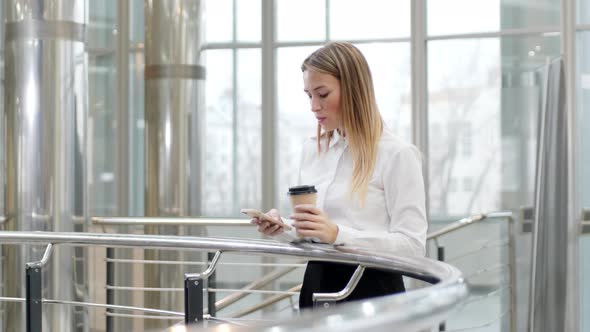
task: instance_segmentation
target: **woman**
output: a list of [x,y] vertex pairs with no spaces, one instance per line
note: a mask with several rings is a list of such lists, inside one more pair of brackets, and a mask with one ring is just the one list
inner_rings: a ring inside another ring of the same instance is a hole
[[[302,64],[304,90],[310,100],[311,109],[318,122],[317,137],[308,140],[304,143],[299,176],[300,184],[315,185],[318,191],[317,205],[297,205],[290,217],[298,237],[315,238],[326,243],[391,254],[424,256],[427,225],[425,213],[425,195],[421,169],[420,155],[416,148],[401,141],[386,128],[377,108],[370,69],[362,53],[350,43],[334,42],[328,44],[311,54]],[[336,292],[344,288],[356,267],[348,264],[322,262],[310,262],[307,267],[300,296],[300,309],[312,306],[312,294],[319,292]],[[361,299],[405,291],[401,275],[394,273],[371,269],[367,269],[354,291],[346,300]],[[268,235],[277,235],[283,232],[282,227],[254,218],[259,231]],[[279,219],[278,211],[272,209],[269,214]]]

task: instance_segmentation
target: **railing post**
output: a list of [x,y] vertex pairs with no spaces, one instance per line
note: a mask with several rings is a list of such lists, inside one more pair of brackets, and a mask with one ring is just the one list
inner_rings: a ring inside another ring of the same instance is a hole
[[34,264],[27,264],[26,267],[26,332],[42,332],[42,274],[41,267]]
[[342,300],[346,298],[353,292],[361,278],[364,272],[365,267],[359,264],[347,284],[341,291],[333,293],[313,293],[312,298],[314,308],[323,308],[327,309],[331,306],[336,304],[336,302]]
[[52,253],[53,247],[52,243],[48,244],[41,260],[36,262],[26,263],[25,269],[26,279],[25,283],[26,291],[26,332],[42,332],[42,269],[49,259]]
[[517,328],[517,324],[516,317],[517,313],[516,282],[516,251],[515,242],[516,238],[515,227],[515,222],[512,217],[508,217],[509,236],[508,239],[509,243],[508,247],[509,263],[510,293],[510,332],[516,332]]
[[184,288],[185,321],[186,325],[204,321],[203,320],[203,280],[198,276],[194,277],[194,276],[185,275]]
[[[444,246],[438,246],[438,243],[437,246],[437,260],[443,262],[444,262],[445,258],[445,250]],[[439,331],[444,331],[446,330],[446,326],[445,321],[444,321],[439,324]]]
[[[114,270],[114,264],[109,260],[114,258],[114,248],[106,248],[106,256],[107,260],[106,265],[106,286],[113,286],[115,285]],[[110,332],[114,331],[113,328],[113,317],[108,314],[112,312],[112,309],[108,308],[106,310],[106,332]],[[110,287],[106,287],[106,305],[115,304],[114,297],[114,291]]]
[[[214,292],[207,291],[208,310],[208,314],[212,316],[216,316],[216,293]],[[215,288],[216,286],[216,274],[214,271],[207,280],[207,288]],[[214,254],[210,252],[207,255],[208,261],[212,261],[214,258]]]
[[186,325],[204,321],[203,320],[203,283],[214,273],[222,251],[217,251],[212,259],[208,268],[203,273],[185,273],[184,290],[185,318]]

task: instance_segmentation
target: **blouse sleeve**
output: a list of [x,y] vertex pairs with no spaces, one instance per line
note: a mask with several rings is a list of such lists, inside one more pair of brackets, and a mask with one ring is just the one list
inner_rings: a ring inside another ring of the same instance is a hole
[[382,174],[387,212],[390,218],[388,229],[384,231],[361,231],[347,226],[339,225],[339,232],[335,243],[349,247],[367,248],[374,251],[413,256],[424,256],[427,227],[427,222],[425,210],[425,190],[422,172],[420,153],[414,146],[407,146],[394,154],[384,166]]

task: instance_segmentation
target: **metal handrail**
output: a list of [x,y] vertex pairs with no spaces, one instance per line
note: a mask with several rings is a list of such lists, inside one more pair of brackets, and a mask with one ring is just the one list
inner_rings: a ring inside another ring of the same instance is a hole
[[27,266],[33,268],[42,268],[48,261],[53,251],[53,245],[54,244],[51,243],[47,244],[46,249],[43,256],[41,260],[35,262],[27,263]]
[[[185,226],[247,226],[251,225],[247,219],[227,218],[205,218],[169,217],[92,217],[91,219],[93,224],[104,226],[143,225],[162,225]],[[512,220],[512,212],[493,212],[485,214],[477,214],[454,222],[432,233],[427,235],[427,240],[436,240],[441,236],[458,230],[486,219],[505,218]],[[229,295],[215,303],[216,310],[220,310],[238,301],[248,295],[250,292],[242,292]],[[243,289],[255,289],[256,281],[252,284]],[[275,277],[268,281],[272,281],[279,277]],[[259,305],[253,306],[261,309]]]
[[[236,313],[232,313],[232,317],[239,318],[249,314],[265,308],[275,303],[287,298],[289,298],[293,295],[282,294],[278,294],[271,297],[249,308],[246,308]],[[289,289],[287,292],[300,292],[302,287],[302,283]]]
[[202,272],[198,273],[185,273],[185,278],[198,278],[207,279],[212,275],[215,270],[217,266],[217,264],[222,253],[221,251],[217,251],[210,264],[206,270]]
[[[190,217],[92,217],[91,220],[94,225],[124,226],[135,225],[139,226],[146,225],[159,225],[182,226],[253,226],[248,219],[228,218],[212,218]],[[428,240],[434,239],[446,234],[486,219],[507,218],[512,220],[512,212],[494,212],[488,213],[477,214],[454,222],[438,230],[427,235]]]
[[359,265],[354,272],[346,286],[342,290],[338,292],[332,293],[314,293],[313,298],[314,304],[317,300],[317,302],[323,302],[324,307],[328,308],[330,304],[326,301],[335,302],[344,299],[350,295],[353,291],[360,280],[364,272],[365,268],[361,265]]
[[[111,226],[128,225],[163,225],[186,226],[247,226],[251,225],[247,219],[221,218],[192,218],[170,217],[163,218],[141,217],[94,217],[91,219],[94,224],[103,226],[107,225]],[[465,227],[487,219],[504,218],[508,218],[511,222],[512,218],[512,212],[494,212],[490,213],[482,213],[458,220],[434,232],[427,235],[428,240],[436,240],[443,235],[459,230]],[[242,292],[229,295],[215,303],[216,310],[220,310],[238,301],[248,295],[250,292]],[[261,308],[258,304],[253,307]],[[255,287],[248,287],[248,289],[255,289]]]
[[304,243],[298,244],[290,244],[265,240],[247,240],[228,238],[170,237],[166,236],[43,232],[14,232],[0,231],[0,243],[22,244],[27,243],[50,243],[57,245],[120,247],[135,247],[165,249],[213,251],[251,253],[266,255],[286,255],[327,261],[358,264],[364,266],[399,272],[405,275],[436,284],[430,287],[414,290],[404,294],[365,301],[371,306],[371,310],[362,310],[359,306],[342,304],[338,309],[312,313],[305,313],[297,319],[279,323],[288,330],[300,330],[312,325],[317,329],[334,328],[335,318],[350,327],[363,325],[363,329],[373,326],[377,322],[381,327],[385,324],[396,324],[396,327],[411,327],[417,330],[435,325],[465,300],[468,292],[466,283],[460,271],[450,265],[426,258],[408,257],[370,253],[324,245]]
[[471,225],[486,219],[507,219],[512,222],[512,212],[493,212],[491,213],[483,214],[478,214],[458,220],[442,228],[427,235],[427,240],[436,239],[441,236],[460,229],[469,225]]
[[92,217],[91,222],[96,225],[109,226],[140,226],[151,225],[184,226],[253,226],[248,219],[224,218],[213,218],[191,217]]
[[[196,262],[168,260],[156,260],[152,259],[148,260],[143,259],[117,259],[108,258],[104,259],[105,262],[120,263],[132,263],[151,264],[174,265],[204,266],[209,264],[209,262]],[[296,268],[300,267],[304,267],[307,265],[304,263],[268,263],[246,262],[247,263],[239,262],[220,262],[216,265],[221,266],[240,266],[253,267],[251,266],[260,267],[292,267]]]

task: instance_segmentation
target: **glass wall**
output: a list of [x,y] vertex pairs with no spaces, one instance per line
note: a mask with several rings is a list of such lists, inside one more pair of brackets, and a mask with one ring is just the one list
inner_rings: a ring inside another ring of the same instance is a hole
[[[207,74],[205,85],[205,123],[203,171],[203,190],[202,211],[205,216],[238,216],[241,207],[260,207],[261,203],[261,74],[261,1],[241,1],[205,1],[205,45],[226,44],[225,46],[206,48],[202,55]],[[250,43],[246,48],[242,43]]]
[[542,28],[559,28],[560,16],[560,2],[549,0],[495,0],[483,1],[453,0],[447,1],[427,0],[428,12],[427,22],[429,36],[490,32],[494,32],[500,30]]
[[[305,139],[316,135],[316,123],[310,110],[308,99],[303,91],[301,64],[308,55],[327,41],[336,40],[353,40],[364,54],[370,66],[375,84],[378,107],[388,126],[406,141],[411,141],[411,63],[409,38],[410,32],[410,1],[401,1],[395,2],[380,0],[364,1],[362,6],[356,5],[359,1],[328,1],[327,12],[324,1],[313,0],[308,7],[297,2],[287,1],[277,1],[277,29],[276,72],[278,115],[278,183],[280,211],[291,211],[286,194],[289,186],[297,184],[298,170],[302,143]],[[308,10],[313,2],[313,11]],[[306,17],[305,21],[299,18]]]
[[88,121],[89,133],[88,132],[89,142],[87,151],[89,170],[88,176],[89,210],[89,215],[100,216],[115,215],[117,211],[116,161],[117,131],[116,113],[117,107],[117,55],[116,51],[117,29],[117,12],[116,0],[90,2],[87,45],[89,61],[89,94],[89,117]]
[[[327,41],[338,39],[355,40],[366,56],[373,71],[379,107],[388,125],[407,141],[411,140],[410,53],[410,1],[394,4],[389,1],[372,1],[371,5],[350,11],[352,3],[313,1],[314,12],[307,6],[289,1],[276,1],[276,36],[273,45],[276,68],[276,108],[278,115],[278,157],[277,195],[282,210],[288,209],[284,193],[289,185],[295,184],[301,143],[306,137],[315,136],[315,126],[302,86],[300,64],[307,55]],[[262,78],[261,1],[225,0],[221,1],[205,1],[204,18],[205,42],[202,61],[206,68],[204,124],[203,159],[202,169],[203,185],[202,214],[208,216],[237,216],[240,208],[246,206],[261,207],[261,148],[262,130],[261,94]],[[112,215],[117,213],[116,145],[117,137],[117,58],[116,0],[91,5],[91,87],[93,139],[92,149],[91,196],[93,215]],[[127,97],[129,114],[129,156],[130,214],[143,215],[144,162],[143,129],[144,87],[143,83],[144,51],[143,1],[134,0],[130,2],[129,41],[129,93]],[[361,28],[350,28],[351,14]]]
[[[555,32],[560,31],[560,3],[553,1],[515,1],[511,0],[479,1],[454,0],[442,2],[431,0],[427,2],[427,72],[429,149],[428,153],[430,221],[432,229],[471,214],[511,210],[518,220],[522,207],[532,205],[533,199],[537,133],[536,126],[541,104],[543,81],[543,67],[548,60],[560,55],[560,38]],[[485,327],[491,330],[500,330],[510,315],[508,297],[510,292],[501,291],[509,278],[508,270],[494,269],[473,280],[473,296],[492,294],[478,304],[478,314],[468,309],[448,321],[448,328],[464,328],[470,319],[473,327],[488,321]],[[516,274],[516,318],[517,330],[526,329],[528,306],[528,286],[530,282],[530,234],[519,232],[516,248],[517,261]],[[508,236],[504,228],[490,223],[486,232],[462,238],[471,245],[478,243],[483,249],[493,243],[502,243]],[[468,275],[488,269],[486,256],[493,253],[488,251],[480,260],[467,260],[461,263],[462,270]],[[460,241],[448,242],[446,251],[458,253],[468,244]],[[489,313],[484,318],[481,311]],[[503,34],[510,31],[510,37]]]
[[559,39],[555,37],[524,36],[520,37],[452,39],[434,40],[428,43],[428,92],[430,149],[429,153],[430,169],[430,213],[433,218],[459,217],[472,213],[517,208],[531,203],[534,186],[534,161],[536,133],[536,118],[541,102],[541,70],[547,59],[559,55]]

